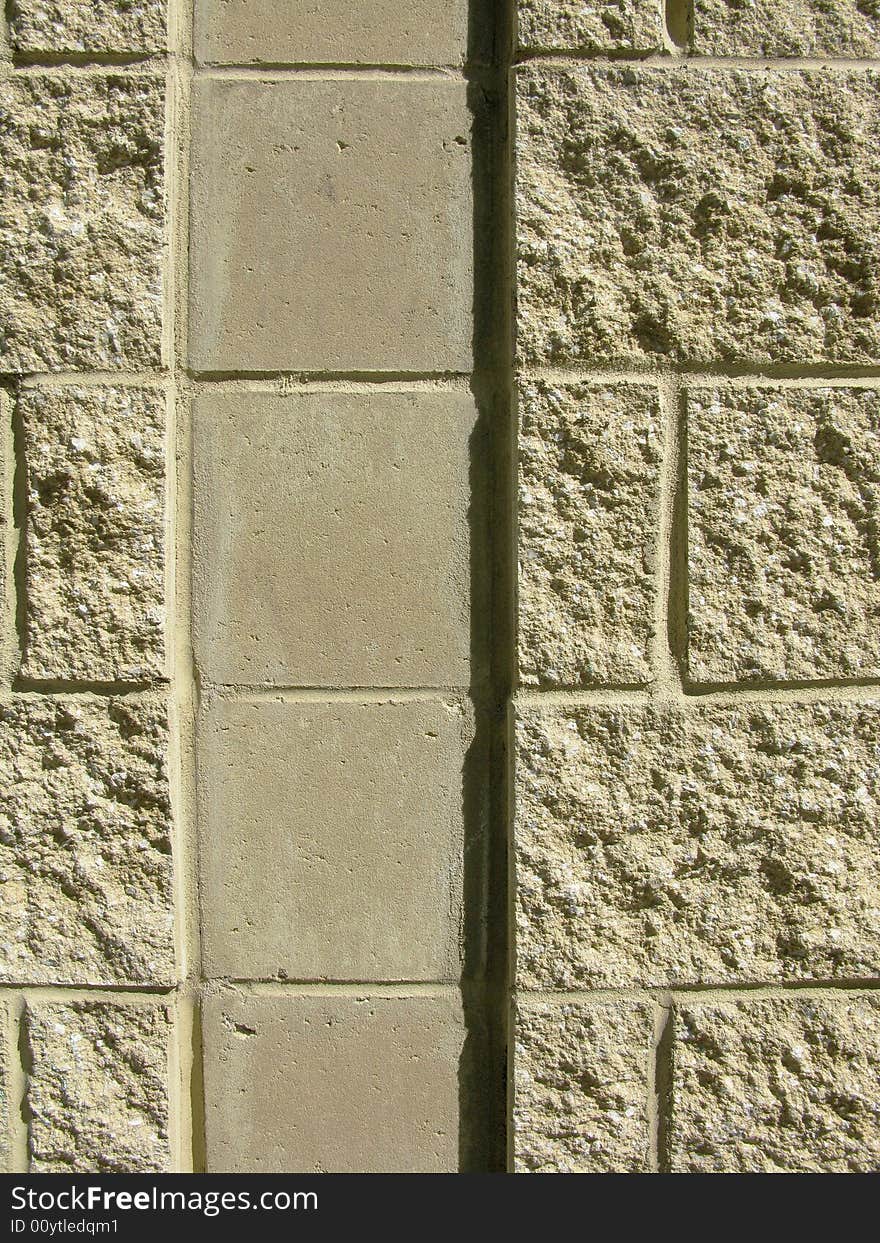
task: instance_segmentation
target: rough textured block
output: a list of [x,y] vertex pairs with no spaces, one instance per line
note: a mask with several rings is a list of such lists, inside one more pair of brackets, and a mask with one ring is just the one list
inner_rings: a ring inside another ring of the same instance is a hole
[[660,458],[661,454],[658,389],[646,385],[527,382],[520,385],[519,490],[519,660],[521,681],[527,685],[575,686],[596,683],[644,683],[650,680],[647,649],[653,631],[654,579]]
[[614,49],[657,49],[663,42],[662,0],[541,0],[518,0],[518,43],[521,48],[531,50],[552,50],[557,49],[595,51]]
[[474,400],[466,394],[316,394],[282,397],[254,393],[205,397],[195,401],[195,636],[197,659],[205,676],[214,682],[311,686],[467,685],[469,679],[470,625],[469,444],[476,418]]
[[672,1122],[669,1130],[672,1172],[768,1172],[824,1173],[877,1172],[880,1161],[880,1000],[876,995],[840,993],[832,997],[802,992],[782,998],[686,1004],[676,1011],[674,1022]]
[[24,695],[0,705],[0,876],[3,900],[0,906],[0,980],[34,983],[94,984],[126,981],[164,983],[173,981],[173,962],[170,813],[166,767],[167,725],[164,709],[149,702],[128,698],[63,700]]
[[164,675],[164,497],[165,395],[159,391],[139,389],[91,389],[77,388],[21,392],[18,403],[23,431],[27,473],[26,576],[26,646],[23,672],[30,678],[143,681]]
[[459,1003],[450,996],[382,997],[326,996],[272,997],[231,994],[207,999],[204,1029],[207,1172],[365,1172],[455,1172],[458,1166],[459,1061],[465,1035]]
[[520,1004],[516,1019],[514,1129],[515,1168],[518,1173],[648,1173],[650,1136],[647,1112],[649,1093],[648,1069],[653,1053],[653,1012],[650,1003],[624,1001],[612,1004],[582,1003]]
[[741,982],[872,976],[880,965],[877,757],[880,752],[880,703],[876,702],[715,705],[690,710],[635,705],[522,711],[517,728],[517,958],[521,986],[538,988]]
[[462,969],[463,763],[473,725],[461,708],[442,702],[364,705],[220,702],[209,711],[201,729],[202,883],[204,917],[203,952],[208,974],[234,978],[457,979]]
[[190,356],[196,370],[467,371],[472,362],[472,211],[470,185],[470,125],[465,82],[439,79],[430,81],[311,80],[257,81],[208,80],[195,83],[192,194]]
[[874,362],[880,355],[880,312],[878,308],[880,207],[875,190],[880,174],[880,80],[871,70],[836,73],[709,69],[696,73],[630,66],[522,67],[517,76],[518,351],[522,362],[608,361],[633,362],[655,359],[826,362]]
[[30,1060],[27,1095],[32,1173],[135,1173],[168,1172],[171,1163],[168,1133],[168,1052],[170,1021],[165,1006],[82,1001],[64,1003],[28,1001],[25,1026]]
[[139,53],[160,50],[166,45],[165,0],[10,0],[9,11],[11,44],[16,51],[25,53],[50,52],[102,52]]
[[877,0],[772,0],[695,0],[694,49],[700,53],[728,55],[762,55],[771,56],[806,55],[875,56],[880,48],[880,5]]
[[880,393],[876,390],[719,389],[690,391],[688,398],[689,503],[688,508],[689,568],[688,669],[695,681],[726,682],[758,678],[781,680],[880,675],[880,547],[876,514],[880,499]]
[[0,84],[0,267],[6,277],[0,299],[0,371],[28,371],[156,366],[160,359],[162,295],[161,291],[164,203],[162,164],[164,81],[150,76],[80,75],[44,75],[10,77]]
[[461,64],[466,57],[468,30],[468,0],[407,0],[405,7],[393,0],[359,0],[355,7],[343,0],[289,0],[282,6],[274,0],[200,0],[195,9],[195,45],[197,58],[205,63],[296,63]]

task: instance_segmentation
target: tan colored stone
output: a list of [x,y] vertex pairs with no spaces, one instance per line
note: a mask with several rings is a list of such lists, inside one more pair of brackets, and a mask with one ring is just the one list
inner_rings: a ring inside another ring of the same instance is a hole
[[207,999],[204,1027],[207,1165],[209,1173],[320,1172],[454,1172],[458,1169],[459,1129],[459,1061],[465,1035],[459,1003],[451,996],[247,996],[231,993]]
[[880,1163],[880,1000],[875,994],[842,992],[832,997],[799,992],[782,998],[704,1003],[697,1001],[675,1008],[673,1057],[673,1105],[670,1132],[671,1165],[674,1173],[827,1173],[876,1172]]
[[197,370],[466,371],[471,367],[472,245],[469,117],[463,80],[286,80],[278,81],[205,80],[195,83],[192,193],[190,358]]
[[659,48],[663,41],[662,0],[518,0],[518,43],[521,48],[531,50],[566,50],[599,51],[614,49],[647,50]]
[[722,55],[807,56],[813,55],[874,56],[880,51],[880,5],[877,0],[783,0],[695,0],[694,48],[696,52]]
[[880,394],[876,389],[692,389],[688,395],[689,504],[688,509],[689,566],[688,669],[694,681],[719,682],[873,676],[880,674],[880,541],[877,528],[880,499]]
[[18,402],[23,432],[28,487],[25,560],[26,640],[23,673],[30,678],[83,679],[95,681],[143,681],[164,676],[164,496],[165,396],[158,390],[74,388],[21,391]]
[[520,679],[526,685],[574,686],[602,683],[642,684],[650,680],[648,649],[653,630],[654,585],[661,450],[659,396],[655,386],[628,384],[560,384],[533,380],[520,384],[519,491],[519,577],[518,610]]
[[653,1011],[650,1003],[624,1001],[608,1004],[589,1002],[520,1003],[516,1017],[514,1131],[515,1170],[520,1173],[643,1173],[649,1171],[648,1070],[653,1053]]
[[0,909],[0,981],[38,984],[169,983],[173,981],[171,822],[166,766],[167,724],[164,708],[139,699],[58,699],[24,695],[0,705]]
[[517,72],[518,352],[524,365],[583,361],[633,363],[664,357],[681,360],[820,363],[875,362],[880,355],[879,178],[880,78],[863,69],[839,73],[708,69],[697,72],[633,66],[525,67]]
[[518,973],[522,988],[559,988],[747,982],[872,976],[880,965],[877,757],[880,752],[880,702],[743,704],[691,708],[639,706],[521,710],[517,726],[516,883]]
[[471,396],[454,393],[347,394],[336,392],[279,396],[251,393],[202,397],[195,402],[195,645],[202,673],[212,682],[309,686],[431,686],[468,684],[470,657],[470,444],[477,414]]
[[25,1020],[29,1061],[27,1102],[29,1110],[30,1168],[33,1173],[135,1173],[168,1172],[171,1160],[168,1133],[168,1053],[170,1021],[165,1005],[74,1001],[63,1003],[28,1000]]
[[25,53],[52,52],[102,52],[139,53],[160,50],[166,46],[165,0],[9,0],[10,36],[14,50]]
[[313,704],[217,701],[206,715],[201,730],[203,957],[208,975],[239,978],[418,980],[458,979],[462,966],[463,794],[465,755],[473,731],[469,713],[451,703]]
[[409,0],[402,6],[395,0],[360,0],[353,6],[345,0],[289,0],[282,6],[274,0],[202,0],[195,6],[195,46],[198,59],[204,63],[344,63],[460,65],[466,57],[468,32],[468,0]]
[[0,84],[0,261],[5,278],[0,301],[0,371],[25,371],[151,367],[160,361],[162,300],[161,279],[164,210],[162,157],[164,81],[152,76],[38,74],[8,78]]

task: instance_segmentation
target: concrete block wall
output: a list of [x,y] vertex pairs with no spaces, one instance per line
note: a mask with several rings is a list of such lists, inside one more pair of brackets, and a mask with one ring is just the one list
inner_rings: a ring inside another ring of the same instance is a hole
[[878,1017],[878,484],[877,131],[880,18],[861,0],[577,2],[258,0],[12,0],[0,25],[0,366],[3,610],[0,685],[0,1160],[8,1171],[489,1170],[528,1171],[865,1170],[880,1160]]
[[6,435],[3,443],[2,952],[4,1159],[9,1170],[450,1170],[498,1167],[503,1160],[503,953],[489,953],[490,767],[501,730],[491,663],[490,474],[498,411],[498,331],[485,313],[487,271],[502,247],[483,244],[490,175],[484,167],[503,93],[493,58],[493,12],[462,0],[399,5],[158,0],[13,0],[3,22],[0,243],[0,390]]
[[522,1172],[871,1171],[880,1160],[877,982],[879,961],[877,760],[880,749],[877,532],[880,309],[876,285],[880,25],[874,6],[854,3],[579,3],[521,0],[513,90],[516,111],[517,687],[512,699],[514,976],[511,1164]]

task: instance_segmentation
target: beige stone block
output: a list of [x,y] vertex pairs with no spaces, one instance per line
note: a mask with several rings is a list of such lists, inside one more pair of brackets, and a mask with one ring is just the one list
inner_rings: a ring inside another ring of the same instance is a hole
[[519,575],[518,610],[520,679],[526,685],[575,686],[602,683],[644,684],[651,679],[647,653],[653,632],[661,434],[658,390],[646,384],[521,382],[519,396]]
[[475,435],[476,408],[470,395],[454,393],[347,394],[335,392],[279,396],[250,393],[202,397],[195,401],[195,646],[201,672],[212,682],[309,686],[408,686],[467,685],[470,659],[470,444]]
[[541,0],[518,0],[518,43],[521,48],[531,50],[550,50],[559,49],[588,51],[654,49],[661,47],[663,42],[662,0]]
[[694,50],[702,54],[735,55],[793,56],[829,55],[872,57],[880,50],[880,8],[874,0],[766,0],[695,0],[694,31]]
[[689,1003],[676,1008],[674,1023],[672,1116],[670,1130],[671,1171],[686,1173],[827,1173],[876,1172],[880,1163],[880,1001],[875,994],[842,992],[830,996],[800,991],[782,998]]
[[29,1061],[27,1102],[29,1113],[30,1168],[33,1173],[134,1173],[169,1172],[171,1159],[168,1132],[168,1050],[171,1027],[167,1007],[161,1004],[94,1001],[49,1002],[28,1000],[25,1020]]
[[53,52],[60,53],[114,52],[123,53],[144,53],[163,49],[166,45],[166,0],[10,0],[9,13],[10,38],[14,50],[23,53]]
[[688,505],[689,573],[688,667],[691,678],[699,682],[867,677],[880,675],[880,545],[877,534],[877,508],[880,501],[880,394],[876,389],[765,389],[694,389],[688,393],[689,500]]
[[195,45],[197,58],[204,63],[288,63],[461,65],[466,57],[468,37],[468,0],[408,0],[405,6],[393,0],[359,0],[355,7],[343,0],[288,0],[283,6],[272,0],[198,0],[195,7]]
[[164,707],[136,698],[66,699],[22,695],[0,705],[0,978],[4,982],[91,984],[127,982],[161,984],[173,982],[171,819],[166,765],[167,723]]
[[164,82],[159,76],[47,74],[8,77],[0,85],[0,267],[6,276],[0,297],[0,371],[20,372],[153,367],[160,362],[162,305],[161,270],[164,236],[163,142]]
[[221,977],[365,980],[458,979],[462,966],[465,756],[474,732],[469,713],[453,703],[425,702],[378,704],[217,701],[206,714],[201,728],[200,777],[202,818],[203,955],[207,974]]
[[873,976],[880,965],[880,921],[876,768],[880,737],[880,702],[714,704],[688,709],[632,705],[521,710],[517,726],[515,836],[518,975],[521,987],[537,989],[768,982]]
[[871,71],[747,71],[724,68],[692,71],[630,65],[526,66],[517,71],[517,149],[518,353],[523,365],[573,362],[639,364],[651,359],[808,363],[873,363],[880,355],[877,240],[880,210],[875,190],[880,174],[880,79]]
[[195,84],[191,246],[190,359],[196,370],[467,371],[471,366],[472,240],[470,173],[470,121],[464,81],[438,78],[434,80],[204,80]]
[[516,1015],[514,1112],[513,1117],[515,1169],[520,1173],[649,1173],[650,1126],[648,1116],[649,1066],[653,1057],[654,1018],[651,1003],[622,1001],[608,1004],[592,1002],[520,1002]]
[[165,395],[157,390],[78,388],[21,391],[18,402],[26,462],[27,494],[25,579],[26,627],[23,672],[29,678],[82,679],[94,681],[145,681],[164,676],[164,523]]
[[465,1036],[459,1002],[452,996],[249,996],[231,993],[207,999],[204,1027],[207,1165],[209,1173],[455,1172],[459,1165],[459,1061]]

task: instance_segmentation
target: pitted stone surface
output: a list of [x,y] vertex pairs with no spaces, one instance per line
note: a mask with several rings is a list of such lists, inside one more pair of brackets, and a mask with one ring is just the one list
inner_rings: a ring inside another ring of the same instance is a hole
[[520,1003],[516,1017],[514,1135],[516,1173],[636,1173],[649,1171],[648,1068],[653,1052],[653,1015],[651,1005],[639,1002],[599,1003]]
[[521,681],[527,685],[574,686],[601,683],[639,684],[649,681],[648,646],[652,634],[660,455],[659,393],[653,386],[622,384],[556,384],[537,380],[520,385],[519,490],[519,660]]
[[164,674],[164,495],[165,397],[161,391],[138,389],[74,388],[22,391],[19,400],[27,469],[26,648],[23,671],[27,677],[106,681],[146,681]]
[[63,1004],[29,1000],[25,1019],[29,1062],[27,1095],[32,1173],[135,1173],[168,1172],[171,1160],[168,1133],[168,1051],[170,1024],[166,1006],[82,1001]]
[[93,984],[121,982],[164,983],[173,979],[170,811],[166,768],[167,722],[164,709],[147,701],[126,698],[65,700],[25,695],[0,706],[0,879],[2,883],[0,980],[34,983]]
[[673,1101],[670,1138],[672,1172],[686,1173],[827,1173],[876,1172],[880,1163],[880,999],[870,993],[841,993],[832,997],[807,993],[772,999],[687,1004],[675,1009],[673,1054]]
[[0,371],[25,371],[153,367],[160,361],[162,295],[161,274],[164,211],[162,162],[164,81],[148,75],[38,75],[9,77],[0,84],[0,262],[5,278],[0,300]]
[[643,363],[646,359],[739,360],[780,363],[875,362],[880,354],[879,178],[880,79],[869,70],[830,73],[709,69],[694,72],[630,66],[525,67],[517,74],[518,352],[523,364],[597,362]]
[[694,49],[697,53],[723,55],[803,56],[829,54],[843,56],[875,56],[880,48],[880,3],[876,0],[723,0],[695,0]]
[[456,65],[463,63],[468,49],[468,0],[409,0],[403,5],[397,0],[359,0],[354,6],[347,0],[265,0],[199,0],[195,7],[195,51],[202,63],[336,63]]
[[876,771],[880,748],[880,702],[696,705],[692,710],[637,705],[521,710],[517,728],[516,886],[518,974],[522,988],[558,988],[769,981],[872,976],[880,964],[880,913]]
[[880,394],[877,390],[841,389],[692,389],[688,394],[689,501],[688,506],[689,569],[688,670],[695,682],[729,682],[761,678],[773,680],[871,676],[880,675]]
[[660,0],[518,0],[518,41],[521,48],[532,50],[549,50],[558,49],[592,51],[616,49],[654,49],[662,45],[663,31]]
[[20,52],[97,52],[144,53],[163,49],[166,42],[166,0],[11,0],[10,35],[13,48]]

